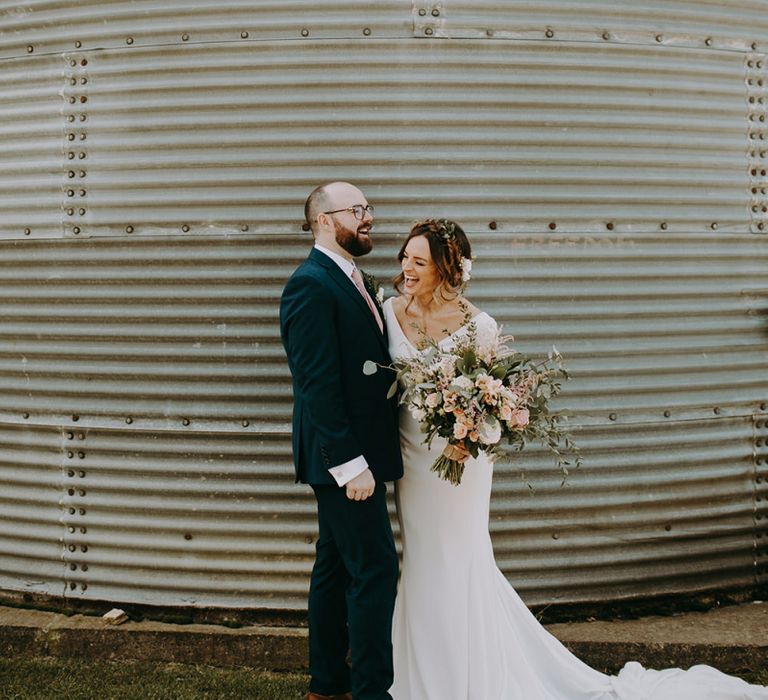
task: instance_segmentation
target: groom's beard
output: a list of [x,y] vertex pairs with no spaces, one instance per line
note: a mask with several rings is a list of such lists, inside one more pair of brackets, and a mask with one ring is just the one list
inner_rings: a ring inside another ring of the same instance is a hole
[[366,255],[372,250],[373,243],[369,233],[373,223],[368,222],[361,222],[354,231],[347,228],[334,221],[335,235],[336,242],[353,257],[360,257]]

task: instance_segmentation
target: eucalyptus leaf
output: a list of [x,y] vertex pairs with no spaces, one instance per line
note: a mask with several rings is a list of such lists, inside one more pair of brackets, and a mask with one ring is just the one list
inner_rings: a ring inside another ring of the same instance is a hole
[[396,379],[391,385],[387,393],[386,399],[391,399],[396,394],[398,386],[398,382]]
[[366,360],[363,365],[363,373],[369,376],[374,374],[378,372],[378,367],[376,363],[370,360]]

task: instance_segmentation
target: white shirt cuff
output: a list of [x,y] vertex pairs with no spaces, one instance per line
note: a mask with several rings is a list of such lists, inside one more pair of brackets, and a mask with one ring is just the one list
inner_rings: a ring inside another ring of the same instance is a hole
[[361,455],[340,465],[333,467],[328,470],[340,487],[344,486],[350,481],[363,472],[368,468],[368,464],[364,457]]

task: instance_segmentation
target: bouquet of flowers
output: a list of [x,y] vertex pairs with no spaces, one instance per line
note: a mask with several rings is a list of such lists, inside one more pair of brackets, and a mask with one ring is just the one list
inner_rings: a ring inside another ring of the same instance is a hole
[[[558,350],[553,347],[546,360],[537,362],[511,348],[508,344],[514,337],[502,335],[500,328],[479,338],[475,323],[468,321],[465,333],[458,334],[450,346],[444,347],[426,337],[421,344],[421,352],[411,358],[399,360],[394,367],[398,375],[390,390],[391,397],[399,385],[403,387],[400,400],[420,424],[427,444],[431,444],[436,435],[476,457],[482,451],[494,460],[502,454],[501,443],[505,439],[514,449],[521,450],[530,439],[539,442],[552,451],[564,484],[569,472],[569,465],[581,466],[579,450],[559,422],[560,416],[550,411],[549,400],[560,392],[561,381],[570,378]],[[460,484],[464,468],[464,463],[440,454],[431,469],[454,485]],[[377,372],[376,364],[366,362],[364,368],[365,373]]]

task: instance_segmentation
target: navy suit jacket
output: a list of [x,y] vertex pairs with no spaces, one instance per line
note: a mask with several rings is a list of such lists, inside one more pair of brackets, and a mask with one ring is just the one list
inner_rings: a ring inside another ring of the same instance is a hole
[[396,398],[386,399],[387,392],[395,377],[392,371],[379,368],[373,376],[363,374],[363,364],[370,360],[385,366],[391,363],[386,341],[365,301],[354,284],[330,257],[313,248],[305,262],[300,265],[286,284],[281,298],[280,315],[281,336],[292,376],[294,405],[292,442],[296,480],[311,484],[337,484],[328,470],[360,455],[364,456],[377,482],[399,479],[403,472],[398,430]]

